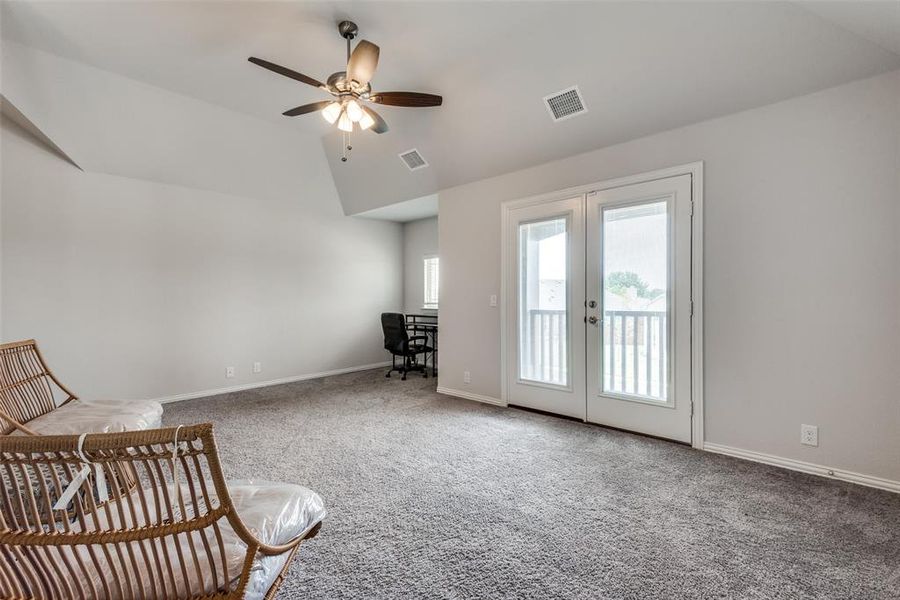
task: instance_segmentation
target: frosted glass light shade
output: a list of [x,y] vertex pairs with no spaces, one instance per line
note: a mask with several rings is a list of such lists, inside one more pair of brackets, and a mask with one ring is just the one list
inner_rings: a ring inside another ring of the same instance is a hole
[[370,116],[368,112],[363,111],[362,117],[359,120],[358,124],[362,130],[366,130],[370,128],[375,123],[374,119]]
[[362,117],[363,113],[362,109],[356,100],[351,99],[347,103],[346,108],[346,112],[349,118],[353,122],[358,122]]
[[348,132],[348,133],[353,131],[353,123],[348,115],[347,111],[343,110],[340,115],[338,122],[338,128],[343,131]]
[[342,108],[340,102],[333,102],[326,106],[322,111],[322,115],[325,120],[331,124],[334,124],[337,120],[341,113]]

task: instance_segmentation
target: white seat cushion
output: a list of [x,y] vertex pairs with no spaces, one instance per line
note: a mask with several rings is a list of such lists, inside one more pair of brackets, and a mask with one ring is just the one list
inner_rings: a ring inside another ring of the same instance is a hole
[[[325,518],[326,512],[321,498],[314,492],[298,485],[251,480],[226,482],[237,514],[241,520],[260,542],[270,545],[282,545],[299,536],[307,533]],[[268,556],[258,553],[254,560],[244,596],[245,600],[261,600],[275,581],[288,559],[287,554]],[[235,584],[241,573],[248,547],[239,537],[226,520],[220,520],[219,524],[229,575]],[[81,577],[83,584],[89,580],[101,590],[101,579],[108,577],[107,560],[98,552],[97,565],[93,563],[85,546],[74,546],[89,571]],[[190,543],[185,536],[179,536],[177,543],[171,536],[163,539],[170,557],[184,555],[189,561],[189,567],[193,572]],[[136,523],[129,515],[131,511],[125,510],[125,528],[148,525],[143,513],[138,511]],[[202,568],[209,568],[205,549],[195,538],[194,550]],[[148,491],[144,493],[149,505],[150,524],[158,524],[156,509],[152,502],[157,495]],[[215,590],[213,574],[204,572],[202,576],[205,594],[213,594]],[[122,529],[121,517],[115,502],[110,502],[112,520],[116,528]],[[139,578],[147,597],[154,595],[151,578],[145,575]],[[180,569],[175,568],[174,573],[180,596],[184,595],[185,585]],[[100,529],[108,531],[106,513],[99,512]],[[213,543],[211,547],[216,563],[220,562],[218,544]],[[96,531],[92,519],[88,518],[85,531]],[[190,488],[183,482],[182,492],[186,498],[190,498]],[[161,515],[165,520],[167,516],[164,508]],[[219,502],[213,498],[212,502],[214,506]],[[173,486],[168,493],[172,498]],[[175,547],[181,545],[181,552]],[[76,531],[81,529],[73,524]]]
[[90,401],[74,400],[25,424],[27,428],[40,435],[57,435],[91,433],[102,433],[141,430],[160,427],[163,409],[160,403],[153,401],[120,401],[104,400]]

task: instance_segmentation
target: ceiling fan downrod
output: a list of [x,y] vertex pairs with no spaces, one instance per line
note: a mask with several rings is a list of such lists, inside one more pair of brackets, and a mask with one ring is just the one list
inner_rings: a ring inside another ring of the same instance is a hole
[[355,38],[358,33],[358,26],[351,21],[346,20],[339,23],[338,27],[340,34],[346,41],[346,48],[347,62],[349,62],[351,55],[351,41]]

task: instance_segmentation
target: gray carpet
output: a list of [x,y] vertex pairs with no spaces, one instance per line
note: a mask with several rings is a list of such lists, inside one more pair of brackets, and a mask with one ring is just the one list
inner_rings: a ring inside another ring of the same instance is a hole
[[377,370],[167,405],[164,419],[167,424],[213,421],[227,477],[254,477],[300,483],[321,493],[331,513],[319,536],[304,546],[277,598],[501,598],[694,599],[900,599],[900,495],[696,451],[683,446],[515,409],[503,409],[436,394],[433,379],[388,380]]

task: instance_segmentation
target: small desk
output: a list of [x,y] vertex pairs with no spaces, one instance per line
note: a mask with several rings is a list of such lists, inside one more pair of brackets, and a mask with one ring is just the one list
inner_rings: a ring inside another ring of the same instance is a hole
[[[433,349],[431,354],[432,370],[432,375],[436,376],[436,358],[438,347],[438,316],[435,314],[407,314],[406,317],[407,330],[413,332],[413,335],[421,334],[427,336]],[[426,362],[425,367],[427,367],[428,356],[426,355]]]

